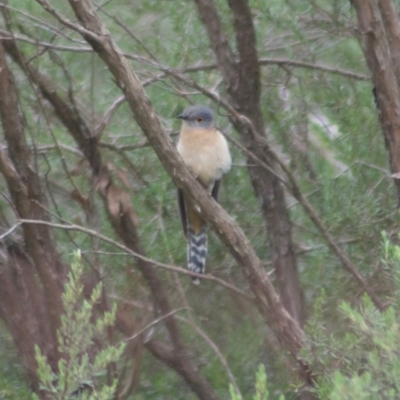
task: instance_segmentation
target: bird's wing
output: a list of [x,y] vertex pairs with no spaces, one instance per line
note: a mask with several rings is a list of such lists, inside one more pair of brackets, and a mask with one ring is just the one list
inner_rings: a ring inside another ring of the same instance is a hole
[[179,212],[182,226],[185,237],[187,237],[187,216],[185,204],[184,197],[183,193],[181,189],[178,189],[177,191],[178,203]]
[[218,202],[219,189],[220,185],[220,180],[216,180],[213,188],[211,194],[214,199]]

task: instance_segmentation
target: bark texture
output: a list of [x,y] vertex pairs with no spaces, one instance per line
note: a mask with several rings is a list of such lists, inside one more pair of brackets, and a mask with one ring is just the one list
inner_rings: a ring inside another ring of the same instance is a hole
[[[76,142],[92,170],[93,177],[97,190],[101,196],[111,224],[118,235],[125,245],[138,254],[145,256],[137,231],[137,218],[129,194],[116,185],[103,162],[99,146],[98,139],[72,105],[67,102],[54,83],[46,76],[27,63],[23,55],[19,50],[14,42],[8,41],[5,45],[8,53],[13,59],[27,74],[30,79],[38,88],[43,96],[53,107],[55,114],[67,129]],[[172,315],[164,320],[171,343],[170,347],[160,342],[151,340],[146,343],[146,348],[157,358],[162,362],[173,368],[186,382],[193,391],[201,399],[218,399],[217,395],[211,385],[198,370],[192,359],[189,357],[188,348],[183,342],[180,331],[175,317]],[[138,258],[137,265],[144,277],[151,291],[154,302],[154,309],[157,310],[156,315],[166,315],[171,313],[172,309],[164,286],[151,263]],[[128,324],[122,322],[120,314],[117,326],[128,336],[132,336],[135,325],[131,319]]]
[[[65,269],[56,250],[56,246],[51,230],[43,226],[23,226],[22,237],[16,235],[8,237],[7,241],[0,242],[0,313],[10,330],[29,376],[33,390],[38,391],[36,380],[36,362],[34,352],[35,344],[39,345],[42,351],[48,358],[51,366],[56,370],[58,355],[56,331],[60,324],[62,283]],[[40,220],[48,220],[45,210],[46,200],[41,190],[41,186],[36,167],[25,137],[22,117],[19,108],[18,96],[13,77],[8,67],[6,56],[2,42],[0,42],[0,116],[7,149],[0,149],[0,171],[5,179],[14,208],[16,218],[28,218]],[[7,222],[2,220],[3,226]]]
[[[93,48],[108,67],[116,82],[123,92],[137,122],[158,156],[161,162],[176,184],[190,199],[198,204],[205,217],[212,225],[237,261],[243,268],[255,297],[258,310],[292,354],[297,357],[303,342],[304,334],[296,320],[290,316],[273,287],[266,272],[247,239],[239,227],[216,202],[211,199],[183,163],[162,127],[159,120],[146,95],[142,86],[120,50],[112,40],[108,32],[96,13],[89,0],[77,1],[70,0],[70,4],[83,27],[75,27]],[[306,366],[298,359],[303,378],[308,381],[310,380],[309,372]]]
[[[391,172],[397,175],[400,171],[400,24],[396,9],[392,0],[351,0],[357,14],[358,26],[357,35],[361,43],[374,86],[374,93],[380,116],[380,120],[389,157]],[[396,186],[399,206],[400,206],[400,179],[396,176],[394,180]]]
[[[260,65],[256,45],[256,38],[250,6],[246,0],[229,0],[228,3],[232,12],[233,23],[236,36],[237,56],[233,53],[228,40],[223,30],[214,0],[194,0],[198,10],[199,16],[205,27],[215,54],[218,68],[224,80],[225,85],[231,104],[237,112],[250,120],[255,130],[261,134],[265,131],[264,119],[260,107]],[[271,172],[265,170],[260,166],[249,168],[249,172],[253,188],[259,200],[269,236],[269,243],[279,291],[283,304],[288,311],[301,325],[305,322],[306,314],[306,307],[298,273],[296,256],[294,250],[292,238],[290,217],[285,202],[283,188],[277,177]],[[273,162],[268,157],[263,146],[246,126],[232,119],[233,124],[240,134],[246,149],[255,155],[261,161],[273,167]],[[253,160],[248,157],[248,163],[252,164]]]

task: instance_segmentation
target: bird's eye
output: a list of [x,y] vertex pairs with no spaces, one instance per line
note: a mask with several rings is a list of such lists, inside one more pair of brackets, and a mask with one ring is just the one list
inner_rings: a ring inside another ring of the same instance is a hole
[[201,123],[203,120],[203,118],[196,118],[196,122]]

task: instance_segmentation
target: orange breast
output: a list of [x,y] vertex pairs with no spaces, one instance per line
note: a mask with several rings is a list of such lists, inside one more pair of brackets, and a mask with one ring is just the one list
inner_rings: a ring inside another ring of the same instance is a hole
[[226,172],[230,166],[230,157],[228,148],[224,137],[215,129],[209,130],[203,129],[183,128],[181,132],[177,147],[178,151],[187,165],[191,168],[205,187],[209,188],[209,186],[214,184],[215,180],[220,179],[223,172]]

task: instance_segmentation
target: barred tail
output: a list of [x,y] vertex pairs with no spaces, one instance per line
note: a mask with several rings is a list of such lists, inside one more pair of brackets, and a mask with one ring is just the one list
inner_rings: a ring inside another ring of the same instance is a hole
[[[205,270],[205,266],[207,253],[207,239],[206,226],[204,225],[201,230],[197,234],[190,226],[189,229],[188,252],[188,269],[193,272],[202,274]],[[198,285],[201,281],[197,278],[193,277],[192,282]]]

